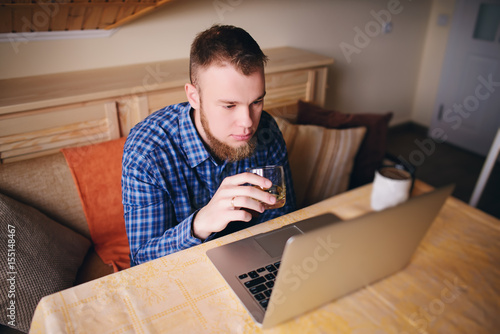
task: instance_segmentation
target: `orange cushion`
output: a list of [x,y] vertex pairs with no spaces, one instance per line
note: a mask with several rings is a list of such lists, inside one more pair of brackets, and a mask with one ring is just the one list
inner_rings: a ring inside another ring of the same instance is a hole
[[96,253],[100,256],[104,263],[112,265],[115,272],[130,267],[128,239],[126,233],[121,193],[121,169],[123,149],[126,137],[114,140],[81,147],[67,148],[61,150],[65,157],[74,179],[87,221]]

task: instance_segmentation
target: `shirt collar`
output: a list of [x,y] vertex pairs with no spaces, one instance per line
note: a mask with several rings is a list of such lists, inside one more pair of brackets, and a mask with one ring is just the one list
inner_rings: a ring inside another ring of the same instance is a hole
[[181,110],[180,120],[179,123],[180,137],[182,148],[191,168],[193,168],[211,157],[207,151],[197,131],[192,119],[190,115],[192,108],[187,102]]

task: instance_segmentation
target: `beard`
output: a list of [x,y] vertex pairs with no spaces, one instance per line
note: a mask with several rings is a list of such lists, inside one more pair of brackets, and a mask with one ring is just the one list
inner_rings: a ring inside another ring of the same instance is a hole
[[200,104],[200,112],[201,124],[209,142],[208,144],[211,152],[215,157],[223,161],[234,162],[247,158],[253,155],[254,151],[256,147],[257,139],[255,135],[247,142],[235,148],[217,139],[212,133],[209,128],[208,120],[206,116],[201,103]]

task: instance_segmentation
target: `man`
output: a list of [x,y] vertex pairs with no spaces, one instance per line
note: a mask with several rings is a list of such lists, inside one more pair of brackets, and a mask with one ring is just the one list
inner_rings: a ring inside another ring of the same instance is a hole
[[[262,110],[265,92],[264,65],[267,59],[254,39],[243,29],[230,26],[214,26],[198,35],[191,46],[190,61],[190,82],[185,87],[188,102],[170,106],[156,112],[134,127],[127,139],[124,149],[122,175],[122,192],[126,226],[130,247],[131,266],[193,246],[231,232],[245,228],[290,212],[295,209],[295,199],[285,143],[277,126],[271,116]],[[285,170],[287,198],[285,206],[279,209],[264,210],[264,204],[275,204],[276,198],[263,190],[271,187],[271,182],[263,177],[245,172],[247,168],[265,165],[283,165]]]

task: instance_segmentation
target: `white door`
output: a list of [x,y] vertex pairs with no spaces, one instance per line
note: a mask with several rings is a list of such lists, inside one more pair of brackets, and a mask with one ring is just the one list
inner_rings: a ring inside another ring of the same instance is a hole
[[433,113],[429,135],[434,138],[445,141],[484,156],[487,154],[496,133],[500,125],[500,0],[457,0],[456,6],[442,70],[435,108]]

